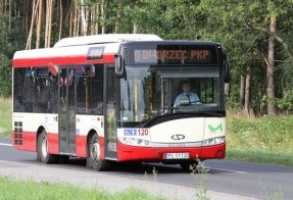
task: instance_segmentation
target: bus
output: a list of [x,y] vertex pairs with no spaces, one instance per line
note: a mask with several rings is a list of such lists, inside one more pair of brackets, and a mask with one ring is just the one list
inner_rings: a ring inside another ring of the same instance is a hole
[[[198,160],[215,159],[221,159],[225,158],[226,138],[226,129],[224,84],[230,81],[229,63],[219,43],[206,41],[164,40],[158,36],[149,34],[105,34],[100,35],[66,38],[59,41],[51,48],[38,49],[17,51],[14,55],[12,64],[13,72],[13,100],[12,135],[13,147],[19,150],[37,152],[37,160],[47,164],[67,161],[70,157],[74,157],[86,159],[86,166],[98,170],[106,170],[113,162],[157,162],[165,164],[179,164],[186,171],[192,163],[196,165]],[[182,93],[182,84],[189,82],[190,91],[196,94],[198,98],[197,102],[192,102],[186,98],[179,99],[174,103],[178,95]]]

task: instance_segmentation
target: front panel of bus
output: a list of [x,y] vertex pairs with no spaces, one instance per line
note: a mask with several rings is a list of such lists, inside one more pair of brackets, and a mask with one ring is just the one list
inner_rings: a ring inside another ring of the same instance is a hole
[[[125,76],[119,80],[119,101],[117,105],[118,123],[117,137],[118,141],[118,160],[168,161],[178,163],[182,160],[220,158],[224,158],[225,154],[225,140],[226,128],[225,124],[224,87],[224,77],[223,56],[222,51],[219,45],[214,43],[189,43],[179,44],[173,43],[150,44],[132,43],[124,46],[123,51],[123,56],[125,60]],[[187,93],[194,95],[192,100],[183,90],[182,85],[188,84],[190,89]]]

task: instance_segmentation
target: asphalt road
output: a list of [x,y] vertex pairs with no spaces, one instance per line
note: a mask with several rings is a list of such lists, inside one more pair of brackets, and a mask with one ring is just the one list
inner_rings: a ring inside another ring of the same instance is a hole
[[[178,199],[194,199],[197,191],[207,187],[209,197],[216,200],[223,199],[272,199],[276,196],[280,196],[280,199],[293,199],[293,168],[290,167],[262,164],[229,161],[225,160],[215,160],[205,161],[204,165],[208,172],[204,174],[194,174],[183,172],[178,165],[143,164],[141,165],[117,165],[111,171],[103,172],[97,172],[91,169],[85,168],[85,160],[71,159],[68,164],[45,165],[36,161],[36,153],[17,151],[10,146],[11,143],[9,139],[0,138],[0,175],[7,175],[18,178],[25,179],[29,179],[33,177],[36,181],[46,180],[47,181],[57,181],[68,182],[88,187],[99,187],[111,192],[121,191],[131,186],[147,190],[170,198],[175,197]],[[153,173],[153,167],[159,172],[155,176]]]

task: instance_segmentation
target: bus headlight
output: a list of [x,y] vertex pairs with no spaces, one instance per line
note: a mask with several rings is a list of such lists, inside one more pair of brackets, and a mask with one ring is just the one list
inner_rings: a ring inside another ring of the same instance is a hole
[[205,140],[202,142],[202,146],[209,146],[214,145],[221,144],[225,142],[225,137],[215,137],[217,138],[212,138]]
[[139,138],[134,138],[122,137],[124,138],[119,138],[119,139],[122,143],[126,145],[135,146],[147,147],[151,144],[150,143],[148,140],[144,140]]

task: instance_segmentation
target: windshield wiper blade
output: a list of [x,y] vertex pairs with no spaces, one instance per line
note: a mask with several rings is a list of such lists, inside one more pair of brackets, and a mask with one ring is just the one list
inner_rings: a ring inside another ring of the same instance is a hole
[[224,112],[219,112],[209,111],[211,112],[205,111],[201,111],[196,113],[200,114],[216,117],[220,117],[224,116]]

